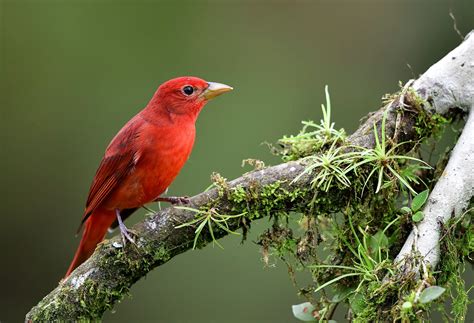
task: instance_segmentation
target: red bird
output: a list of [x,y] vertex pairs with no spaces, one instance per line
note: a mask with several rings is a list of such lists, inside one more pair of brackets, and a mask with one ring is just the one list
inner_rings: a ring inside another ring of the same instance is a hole
[[160,86],[146,107],[128,122],[124,126],[112,140],[107,148],[91,185],[81,225],[85,224],[83,235],[73,260],[67,272],[66,277],[77,267],[90,257],[98,243],[102,241],[109,227],[119,226],[124,241],[134,241],[122,221],[140,207],[147,203],[158,200],[175,203],[179,198],[160,197],[176,177],[191,153],[195,137],[195,122],[201,110],[209,100],[221,94],[233,90],[230,86],[218,83],[208,82],[196,77],[180,77],[168,81]]

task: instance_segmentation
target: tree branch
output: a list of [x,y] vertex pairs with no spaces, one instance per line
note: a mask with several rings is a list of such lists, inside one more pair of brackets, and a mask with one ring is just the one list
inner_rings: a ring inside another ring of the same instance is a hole
[[420,77],[413,85],[414,89],[426,100],[432,102],[432,107],[436,113],[445,114],[454,107],[461,109],[469,113],[468,119],[461,135],[452,153],[449,161],[441,177],[432,191],[423,211],[425,215],[424,219],[410,235],[396,259],[404,271],[417,271],[417,266],[408,260],[414,260],[414,255],[421,255],[425,263],[435,268],[439,260],[439,245],[441,225],[449,221],[452,217],[461,215],[469,203],[474,193],[474,114],[472,110],[474,103],[474,31],[471,31],[466,37],[463,43],[452,51]]
[[[192,248],[195,235],[195,227],[189,226],[176,229],[178,225],[192,221],[196,213],[189,210],[169,207],[135,225],[133,229],[139,237],[137,247],[130,245],[123,247],[119,236],[100,244],[91,258],[79,267],[26,315],[26,321],[38,321],[90,319],[97,319],[123,297],[134,283],[154,268],[166,262],[176,255]],[[299,160],[248,173],[239,178],[228,183],[218,179],[218,187],[192,197],[188,206],[196,209],[215,210],[221,214],[238,214],[246,211],[245,217],[229,219],[229,229],[234,230],[247,227],[250,220],[289,211],[305,211],[314,193],[311,189],[312,176],[308,174],[302,175],[296,183],[292,181],[305,170],[305,163]],[[468,109],[472,105],[473,81],[473,37],[467,37],[465,42],[431,68],[414,83],[415,90],[428,102],[422,108],[443,113],[461,113],[454,108]],[[385,109],[380,109],[364,122],[354,134],[348,138],[348,143],[365,147],[373,147],[375,142],[373,131],[374,123],[380,124],[383,113],[387,108],[386,135],[401,143],[416,138],[414,111],[398,113],[399,109],[408,107],[412,102],[401,93],[400,100],[395,100]],[[199,248],[212,241],[211,233],[204,231],[200,238]],[[341,191],[341,195],[334,194],[334,203],[341,203],[345,192]],[[213,237],[220,238],[227,234],[225,230],[216,230]],[[410,150],[410,143],[403,147]],[[456,53],[457,59],[451,58]]]
[[440,252],[439,248],[441,232],[441,225],[446,223],[454,216],[459,216],[467,207],[474,193],[474,174],[473,170],[474,160],[474,113],[471,112],[463,131],[452,153],[448,163],[441,176],[430,195],[428,201],[425,206],[423,212],[425,216],[422,222],[416,225],[417,228],[411,232],[402,249],[396,258],[396,262],[399,262],[404,271],[417,271],[417,266],[409,260],[416,260],[420,255],[426,264],[430,264],[431,268],[435,268],[440,258]]

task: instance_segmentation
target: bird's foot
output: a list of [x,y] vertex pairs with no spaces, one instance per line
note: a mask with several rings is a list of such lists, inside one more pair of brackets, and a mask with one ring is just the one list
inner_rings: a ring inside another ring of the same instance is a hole
[[168,202],[172,204],[172,205],[189,204],[190,202],[190,200],[188,196],[183,196],[185,197],[157,197],[159,198],[155,199],[155,202]]
[[136,245],[135,239],[131,236],[136,236],[136,233],[132,230],[128,229],[125,225],[120,225],[120,230],[124,247],[127,243],[127,241],[128,241],[134,245]]
[[116,210],[116,214],[119,228],[120,230],[123,243],[124,247],[127,243],[127,240],[131,243],[135,245],[136,245],[136,243],[134,239],[133,240],[132,235],[137,236],[137,235],[134,231],[127,228],[123,222],[121,217],[120,214],[119,210]]

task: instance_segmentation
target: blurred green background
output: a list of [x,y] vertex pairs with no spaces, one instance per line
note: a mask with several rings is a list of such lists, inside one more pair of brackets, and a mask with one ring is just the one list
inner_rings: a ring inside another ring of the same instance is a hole
[[[175,76],[192,75],[234,86],[235,91],[208,104],[198,120],[196,145],[189,161],[169,191],[169,195],[195,195],[210,184],[209,176],[214,170],[229,178],[235,178],[248,169],[241,169],[241,159],[253,157],[275,164],[279,162],[261,143],[298,131],[302,119],[319,119],[325,84],[329,84],[333,103],[334,120],[351,133],[357,126],[362,116],[378,107],[383,93],[396,91],[398,82],[420,74],[460,42],[448,13],[451,8],[457,18],[458,27],[465,33],[474,27],[474,1],[221,1],[0,1],[0,62],[2,139],[1,160],[1,199],[0,322],[20,322],[27,311],[55,286],[63,276],[78,242],[74,235],[82,212],[89,185],[108,142],[127,120],[144,107],[159,84]],[[185,253],[152,272],[133,287],[131,294],[103,319],[107,322],[292,322],[291,305],[302,301],[290,281],[284,263],[273,261],[274,266],[265,268],[257,245],[251,241],[269,224],[264,219],[254,229],[248,242],[242,245],[237,237],[224,238],[225,250],[210,247]],[[131,222],[143,218],[137,213]]]

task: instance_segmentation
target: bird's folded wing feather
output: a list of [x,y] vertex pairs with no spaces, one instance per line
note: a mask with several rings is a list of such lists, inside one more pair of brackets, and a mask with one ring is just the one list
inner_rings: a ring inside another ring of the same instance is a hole
[[140,125],[133,121],[133,118],[116,136],[107,148],[106,153],[97,170],[92,184],[89,193],[86,204],[86,209],[82,219],[81,224],[85,222],[95,209],[100,206],[109,195],[122,181],[136,165],[137,159],[136,139],[139,135],[139,129]]

